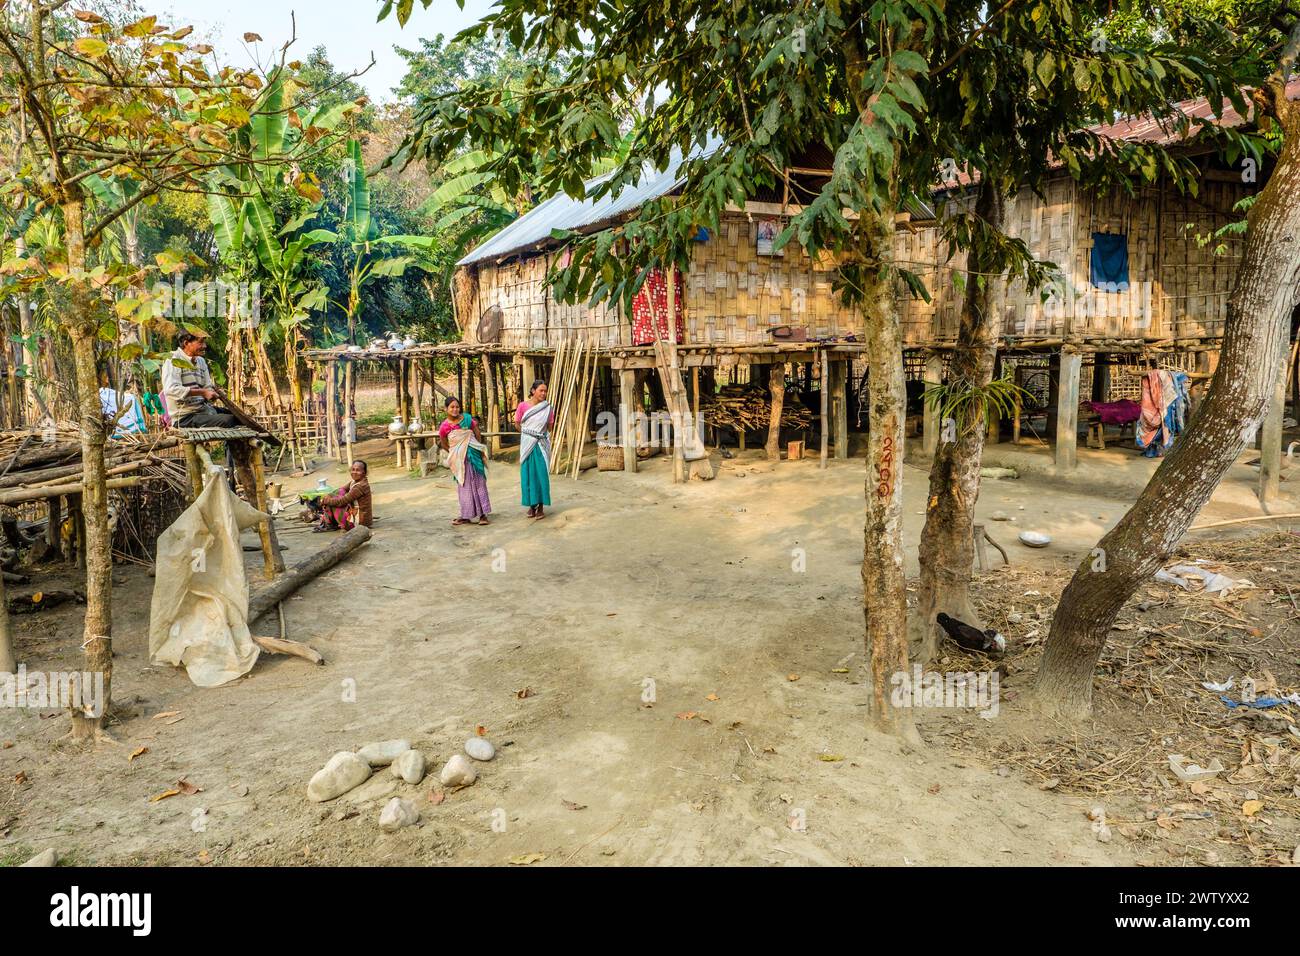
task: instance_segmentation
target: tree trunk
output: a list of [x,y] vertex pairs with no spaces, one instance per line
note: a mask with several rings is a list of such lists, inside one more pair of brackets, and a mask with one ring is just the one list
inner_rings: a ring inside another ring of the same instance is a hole
[[17,664],[13,644],[11,623],[8,611],[7,598],[3,574],[0,572],[0,674],[15,674],[17,670]]
[[[970,599],[974,549],[973,536],[974,512],[979,493],[981,460],[987,429],[982,409],[971,405],[965,420],[958,423],[955,442],[945,442],[942,424],[930,471],[926,515],[919,546],[920,572],[916,604],[909,622],[909,635],[915,657],[923,666],[934,659],[941,633],[935,618],[940,612],[983,629],[983,624]],[[996,358],[998,318],[991,307],[1001,282],[983,274],[992,271],[974,249],[968,255],[969,271],[956,347],[951,356],[950,379],[959,390],[987,388],[993,376]],[[1003,228],[1005,200],[998,185],[988,177],[981,182],[974,214],[998,232]]]
[[68,324],[73,346],[80,423],[84,495],[82,504],[86,529],[86,602],[83,635],[84,671],[103,673],[104,711],[93,717],[74,709],[71,713],[73,739],[92,739],[99,734],[111,697],[112,656],[111,625],[111,541],[107,510],[107,492],[104,457],[105,435],[99,398],[95,348],[98,324],[94,300],[87,284],[77,278],[85,271],[83,203],[78,197],[62,203],[69,269],[74,279],[71,292],[72,309]]
[[[24,400],[23,421],[34,422],[39,420],[39,410],[34,395],[34,372],[36,367],[37,355],[34,349],[29,356],[25,343],[17,346],[17,361],[24,366],[22,379]],[[17,295],[20,334],[25,341],[31,336],[33,329],[33,318],[30,306],[30,301],[26,295]],[[20,259],[26,256],[25,238],[21,235],[15,238],[15,257]]]
[[1274,109],[1282,119],[1284,142],[1275,170],[1249,214],[1245,246],[1229,306],[1219,364],[1204,402],[1127,514],[1086,557],[1063,594],[1054,618],[1037,679],[1036,693],[1040,707],[1049,713],[1078,719],[1091,713],[1093,676],[1110,628],[1123,604],[1161,566],[1258,427],[1277,376],[1300,284],[1300,112],[1277,94]]
[[782,362],[774,362],[769,367],[769,387],[771,399],[769,427],[765,448],[766,457],[770,460],[780,461],[780,431],[784,400],[786,365]]
[[865,642],[872,675],[871,714],[878,727],[919,743],[911,709],[893,705],[894,679],[908,669],[907,614],[902,541],[902,460],[906,393],[901,330],[890,270],[894,229],[892,210],[888,207],[860,219],[865,267],[860,269],[869,369],[868,392],[869,416],[865,492],[864,554],[861,575],[864,593]]

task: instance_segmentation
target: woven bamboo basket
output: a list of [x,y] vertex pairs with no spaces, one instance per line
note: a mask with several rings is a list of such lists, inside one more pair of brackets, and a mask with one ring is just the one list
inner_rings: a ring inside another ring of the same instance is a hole
[[624,469],[623,451],[621,446],[603,443],[598,443],[596,453],[598,471],[620,471]]

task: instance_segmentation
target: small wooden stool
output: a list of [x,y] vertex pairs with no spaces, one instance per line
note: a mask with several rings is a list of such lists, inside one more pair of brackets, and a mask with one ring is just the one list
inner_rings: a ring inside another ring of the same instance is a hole
[[1099,420],[1089,424],[1087,443],[1088,448],[1105,449],[1104,423]]

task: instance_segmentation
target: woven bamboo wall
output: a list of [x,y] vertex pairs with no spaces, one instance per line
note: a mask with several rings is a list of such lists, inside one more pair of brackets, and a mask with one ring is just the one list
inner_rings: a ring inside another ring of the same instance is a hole
[[585,304],[570,305],[556,301],[544,284],[552,255],[538,255],[497,265],[482,265],[478,271],[477,295],[470,306],[471,318],[467,323],[466,341],[475,341],[477,320],[484,310],[496,304],[503,311],[499,343],[505,348],[554,348],[564,338],[573,336],[582,328],[595,335],[602,346],[630,344],[630,331],[621,319],[618,307],[603,302],[593,307]]
[[706,241],[696,242],[686,283],[687,318],[686,341],[693,343],[718,344],[770,344],[773,340],[768,330],[783,325],[807,328],[808,339],[863,335],[863,321],[857,311],[845,307],[833,289],[834,269],[829,260],[815,261],[794,243],[786,245],[783,257],[757,254],[758,221],[739,215],[726,218]]
[[[1196,237],[1241,217],[1231,209],[1248,187],[1234,183],[1206,182],[1195,199],[1152,187],[1131,198],[1117,191],[1099,195],[1083,193],[1066,177],[1049,183],[1042,198],[1029,193],[1018,195],[1007,207],[1007,232],[1024,240],[1036,257],[1060,265],[1068,281],[1048,302],[1020,282],[1006,284],[999,299],[1003,336],[1051,340],[1075,333],[1086,338],[1220,337],[1242,241],[1238,237],[1203,245]],[[792,243],[781,257],[757,254],[757,216],[733,215],[695,248],[685,284],[686,336],[689,343],[738,345],[770,343],[769,329],[781,325],[806,327],[809,340],[864,335],[862,317],[842,304],[833,289],[835,270],[828,260],[815,262]],[[630,345],[630,330],[618,307],[558,304],[546,291],[544,280],[552,256],[540,255],[499,265],[480,266],[465,337],[473,342],[478,315],[494,304],[503,310],[500,344],[507,348],[550,348],[584,328],[603,346]],[[955,340],[963,297],[952,275],[965,267],[964,253],[948,262],[936,228],[898,231],[895,250],[899,264],[922,277],[932,301],[914,298],[900,286],[898,301],[905,343],[912,347]],[[1094,232],[1128,235],[1129,288],[1115,292],[1094,288],[1090,281],[1090,258]]]

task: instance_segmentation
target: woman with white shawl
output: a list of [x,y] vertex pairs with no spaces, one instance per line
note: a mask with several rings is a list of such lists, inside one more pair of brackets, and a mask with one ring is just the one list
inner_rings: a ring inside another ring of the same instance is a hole
[[549,474],[551,458],[550,430],[554,419],[553,409],[547,400],[547,383],[540,380],[532,383],[527,399],[517,406],[515,418],[521,434],[520,455],[521,503],[528,507],[529,518],[540,519],[545,517],[544,506],[550,506]]
[[457,482],[460,514],[451,524],[458,526],[475,522],[480,525],[489,525],[487,515],[491,513],[486,478],[486,446],[482,441],[478,423],[467,413],[462,413],[459,400],[453,397],[446,401],[446,416],[438,431],[438,444],[448,452],[448,466]]

